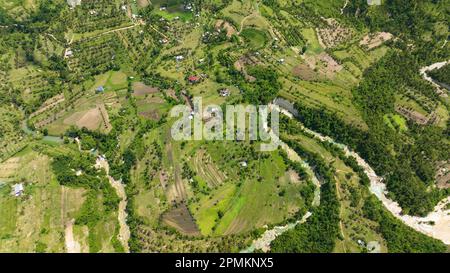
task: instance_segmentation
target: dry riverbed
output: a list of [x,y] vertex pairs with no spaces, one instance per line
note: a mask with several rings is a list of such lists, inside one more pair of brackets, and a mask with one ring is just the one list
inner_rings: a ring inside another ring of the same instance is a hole
[[118,219],[120,227],[119,234],[118,238],[122,244],[125,250],[125,252],[129,252],[129,247],[128,243],[130,236],[130,230],[126,222],[127,215],[126,210],[127,202],[127,198],[125,188],[121,181],[116,181],[113,177],[109,176],[109,165],[108,161],[104,158],[99,156],[96,162],[96,168],[103,168],[106,172],[108,176],[109,181],[112,187],[115,189],[117,194],[121,200],[119,204]]
[[[448,204],[450,204],[450,197],[446,198],[439,203],[432,212],[425,217],[419,217],[402,214],[402,209],[397,202],[395,202],[387,197],[386,185],[384,183],[382,178],[378,176],[368,163],[357,154],[344,145],[336,142],[331,138],[320,134],[306,128],[302,128],[308,133],[314,135],[317,139],[335,144],[343,150],[347,156],[353,156],[357,161],[358,165],[364,169],[364,171],[370,180],[370,191],[381,201],[385,208],[391,212],[394,216],[413,229],[436,239],[440,240],[450,246],[450,210]],[[285,109],[281,109],[280,112],[291,118],[294,116]],[[441,67],[446,64],[439,63],[438,65],[433,65],[433,67]]]

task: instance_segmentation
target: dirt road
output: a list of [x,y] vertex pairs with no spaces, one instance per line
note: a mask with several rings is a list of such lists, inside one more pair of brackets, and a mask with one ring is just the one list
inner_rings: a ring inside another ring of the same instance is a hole
[[78,242],[74,239],[73,230],[74,218],[66,223],[65,234],[65,240],[66,252],[69,253],[81,253],[81,247],[79,242]]

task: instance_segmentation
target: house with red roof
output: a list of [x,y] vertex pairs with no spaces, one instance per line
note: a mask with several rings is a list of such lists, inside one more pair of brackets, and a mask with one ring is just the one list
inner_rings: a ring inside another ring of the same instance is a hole
[[191,75],[193,76],[189,76],[188,79],[188,81],[193,84],[200,82],[201,78],[197,76]]

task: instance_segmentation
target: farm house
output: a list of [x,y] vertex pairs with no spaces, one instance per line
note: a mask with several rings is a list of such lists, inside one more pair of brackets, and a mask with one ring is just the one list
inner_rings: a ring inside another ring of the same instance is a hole
[[22,183],[17,183],[19,184],[15,184],[11,187],[13,187],[13,195],[17,197],[18,197],[22,195],[24,190],[24,187]]

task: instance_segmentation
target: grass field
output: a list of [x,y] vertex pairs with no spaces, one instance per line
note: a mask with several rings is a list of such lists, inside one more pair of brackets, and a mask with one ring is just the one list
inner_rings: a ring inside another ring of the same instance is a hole
[[[292,216],[299,208],[305,206],[302,199],[296,192],[302,185],[289,180],[283,179],[287,171],[283,161],[278,152],[271,154],[268,159],[261,159],[253,161],[246,159],[248,167],[243,167],[239,164],[246,158],[241,158],[236,146],[229,144],[216,144],[208,143],[205,148],[211,156],[210,162],[214,163],[220,171],[228,177],[220,187],[213,187],[206,196],[201,194],[199,199],[194,198],[190,207],[203,234],[214,234],[219,235],[245,232],[262,226],[281,222]],[[227,150],[230,157],[236,159],[220,159],[219,155],[221,150]]]
[[[84,190],[61,187],[55,180],[49,167],[49,158],[31,151],[21,155],[17,158],[19,166],[13,173],[9,182],[0,189],[0,252],[8,251],[29,252],[41,251],[50,252],[65,252],[64,239],[65,222],[75,217],[84,200]],[[25,186],[25,194],[21,197],[15,197],[11,195],[11,184],[22,182]]]
[[398,131],[402,132],[407,131],[408,128],[406,123],[406,119],[399,115],[393,114],[388,114],[383,117],[385,123],[391,128],[397,131]]
[[241,23],[245,17],[252,13],[253,10],[252,1],[241,1],[233,0],[232,3],[222,10],[223,15],[228,18],[232,20],[233,25],[238,26],[240,26]]
[[323,50],[323,49],[320,45],[318,40],[317,35],[314,29],[306,28],[302,30],[302,33],[305,38],[307,41],[307,53],[310,54],[320,54]]
[[[177,229],[183,233],[189,234],[190,226],[186,218],[186,212],[177,212],[181,205],[172,206],[174,202],[179,204],[188,203],[188,208],[194,219],[195,223],[202,235],[210,235],[239,234],[268,225],[279,223],[293,216],[298,210],[306,205],[299,194],[299,190],[305,183],[293,179],[281,156],[276,152],[269,154],[267,158],[250,158],[252,148],[246,146],[244,150],[238,145],[232,143],[208,142],[187,142],[183,144],[166,138],[167,130],[165,127],[146,136],[146,145],[156,142],[163,147],[166,147],[161,159],[162,163],[160,171],[151,176],[151,180],[142,180],[141,177],[149,165],[147,157],[139,164],[133,176],[140,190],[136,198],[137,202],[136,210],[145,218],[146,224],[153,227],[161,224],[158,215],[164,214],[163,222]],[[187,178],[181,178],[185,163],[195,172],[196,186]],[[245,168],[240,164],[244,161],[248,163]],[[223,157],[224,152],[227,156]]]
[[302,81],[291,82],[286,80],[283,89],[280,93],[281,96],[293,102],[300,101],[314,107],[319,107],[324,106],[329,109],[336,112],[340,117],[349,122],[365,128],[366,126],[357,109],[352,103],[352,96],[351,91],[343,87],[327,82],[321,82],[317,83]]
[[389,47],[381,46],[369,51],[363,50],[360,46],[355,44],[343,50],[334,51],[333,54],[339,61],[343,63],[345,68],[353,74],[356,78],[360,78],[365,69],[367,69],[370,65],[374,63],[387,53]]
[[[171,1],[159,0],[155,0],[157,1],[151,1],[155,8],[155,13],[159,15],[167,20],[181,20],[185,22],[191,20],[193,17],[193,13],[184,9],[184,1],[177,0]],[[163,7],[163,9],[160,8]]]
[[248,43],[249,47],[256,50],[262,48],[266,45],[268,41],[267,34],[263,31],[258,29],[252,28],[246,28],[241,32],[241,36],[245,39],[246,43]]
[[[115,113],[120,105],[120,91],[126,90],[128,85],[128,75],[121,71],[111,71],[95,77],[93,81],[86,83],[84,88],[88,91],[78,93],[80,94],[75,100],[65,101],[55,108],[52,108],[32,117],[31,121],[38,129],[47,128],[50,135],[59,135],[65,132],[69,127],[73,125],[80,128],[85,127],[91,130],[97,130],[105,132],[111,131],[111,126],[108,112]],[[100,87],[104,87],[104,92],[95,92]]]

